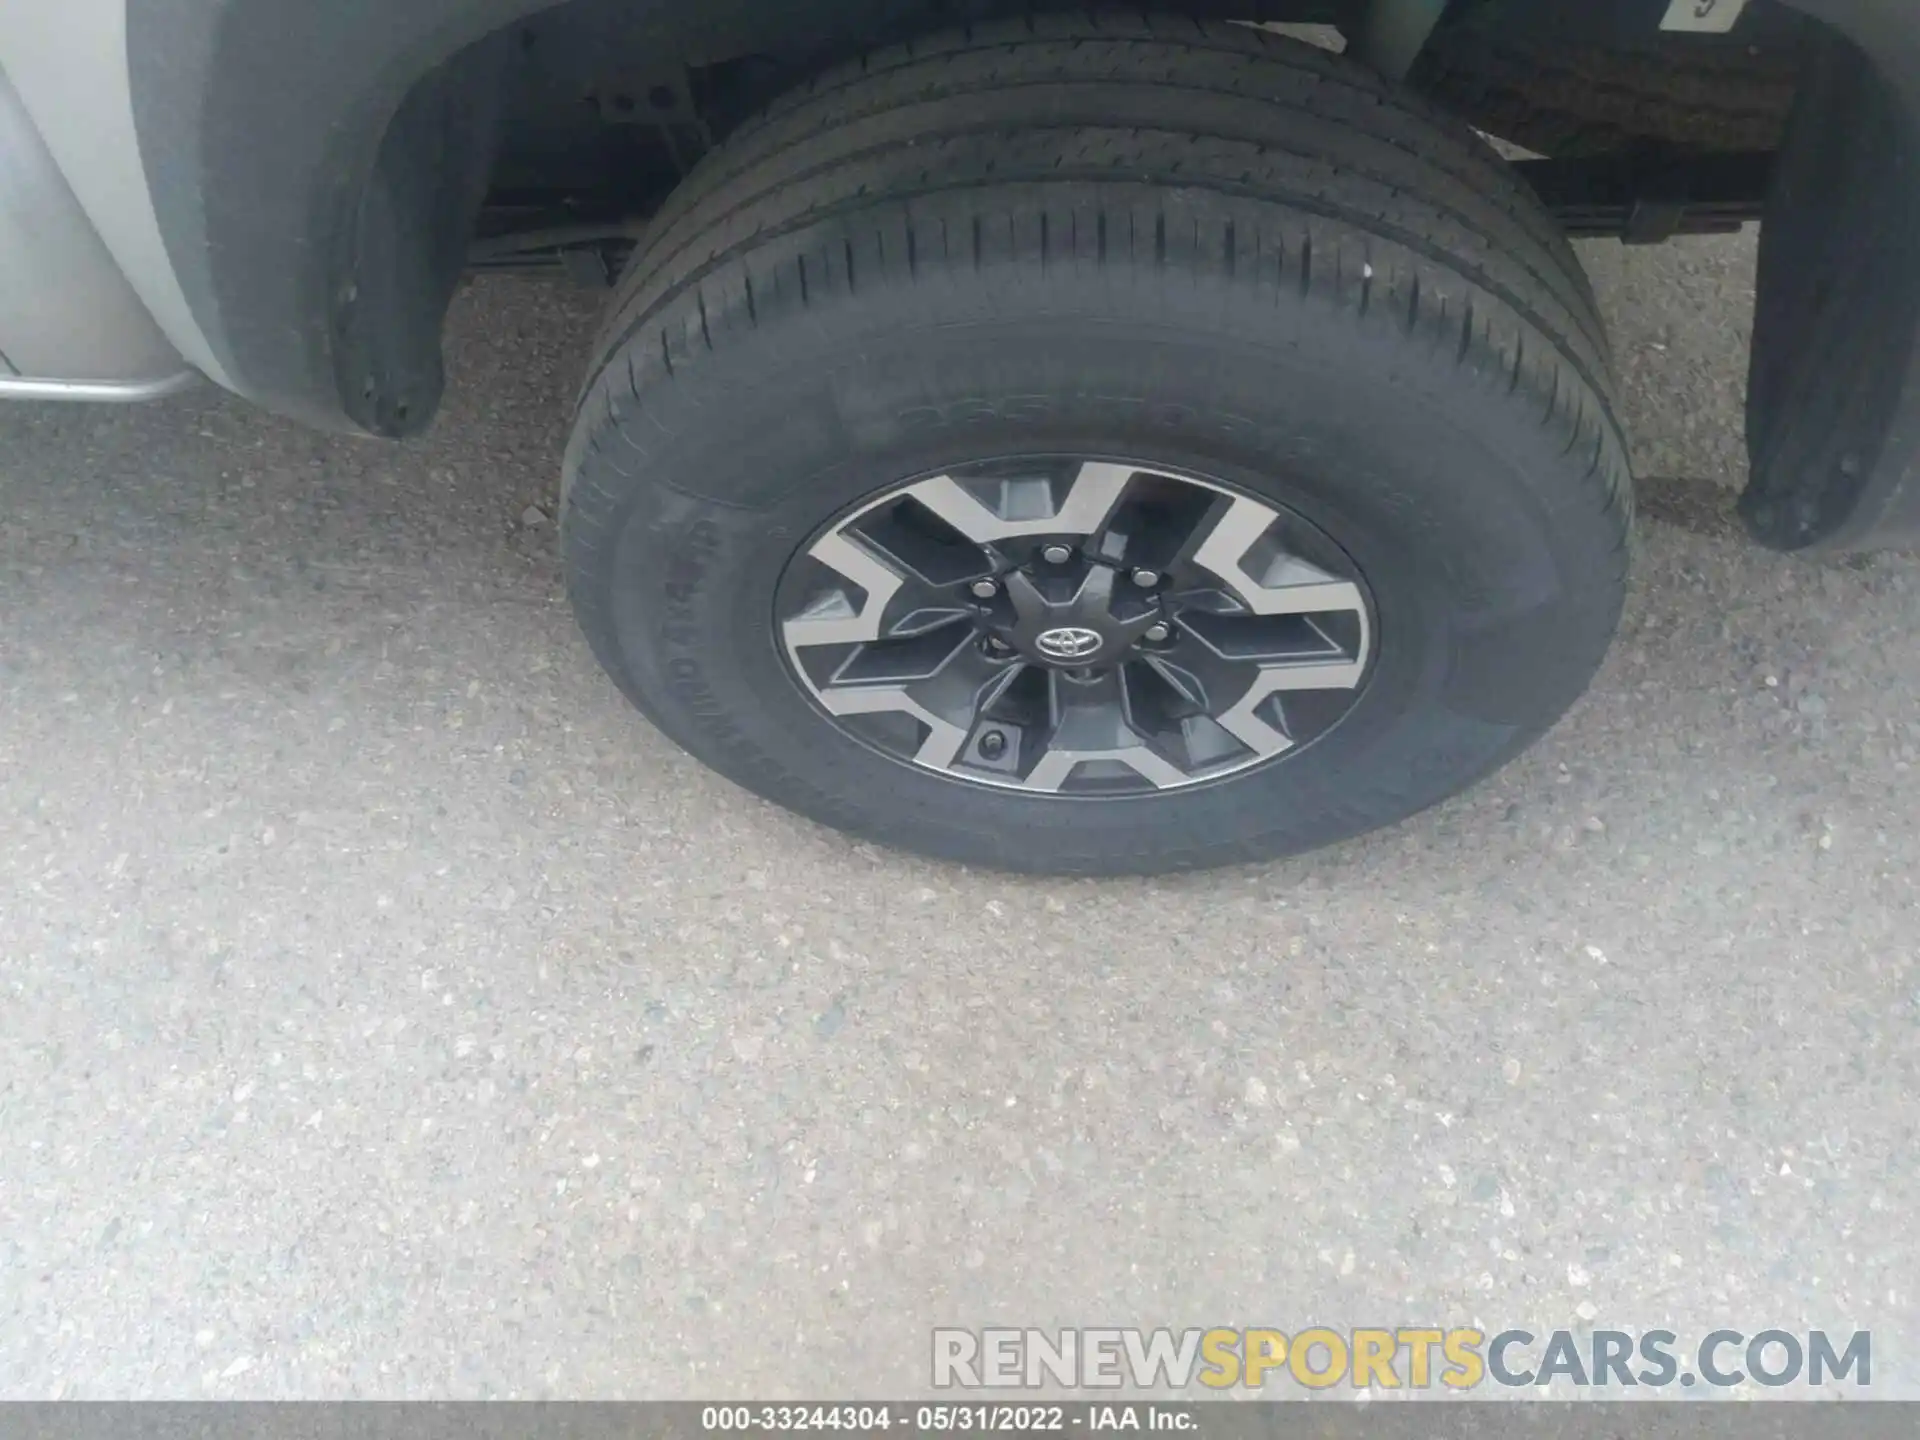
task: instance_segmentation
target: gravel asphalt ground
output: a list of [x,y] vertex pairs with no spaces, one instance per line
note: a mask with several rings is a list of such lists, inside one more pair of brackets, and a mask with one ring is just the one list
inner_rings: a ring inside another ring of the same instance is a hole
[[1476,1324],[1484,1328],[1873,1329],[1875,1393],[1919,1393],[1920,1013],[1914,878],[1920,867],[1920,560],[1809,564],[1756,550],[1733,527],[1753,244],[1746,238],[1584,250],[1613,322],[1642,480],[1643,533],[1622,641],[1593,693],[1541,747],[1478,791],[1398,829],[1302,861],[1160,882],[1056,883],[961,871],[847,842],[739,793],[661,741],[594,670],[563,603],[552,517],[558,460],[593,297],[533,279],[476,282],[455,307],[450,403],[430,438],[404,449],[313,435],[208,389],[152,408],[0,410],[0,1396],[898,1396],[925,1392],[933,1325]]

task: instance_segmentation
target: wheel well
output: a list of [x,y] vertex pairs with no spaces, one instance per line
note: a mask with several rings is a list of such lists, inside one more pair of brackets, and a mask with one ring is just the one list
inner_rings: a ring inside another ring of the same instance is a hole
[[[946,25],[1065,5],[1067,0],[409,0],[333,0],[126,0],[134,109],[162,236],[195,316],[235,387],[262,404],[320,425],[398,436],[424,427],[439,400],[439,327],[458,277],[470,263],[567,265],[603,280],[634,233],[705,150],[772,95],[863,49]],[[1408,82],[1461,120],[1607,172],[1562,169],[1539,177],[1599,234],[1636,209],[1641,169],[1658,177],[1664,208],[1647,239],[1686,221],[1686,157],[1697,151],[1723,161],[1729,135],[1692,134],[1687,117],[1722,113],[1727,93],[1765,90],[1765,104],[1746,107],[1740,146],[1767,148],[1793,87],[1773,70],[1779,38],[1805,22],[1776,0],[1751,0],[1731,37],[1671,37],[1658,28],[1667,0],[1452,0]],[[1318,27],[1335,42],[1394,29],[1404,6],[1439,15],[1436,0],[1155,0],[1154,9],[1201,18]],[[1714,223],[1734,223],[1760,201],[1751,184],[1764,167],[1722,164],[1712,172]],[[1620,122],[1621,70],[1580,60],[1598,54],[1633,67],[1660,56],[1664,88]],[[1502,80],[1515,46],[1542,72],[1559,56],[1550,94]],[[1578,129],[1572,142],[1550,136],[1570,114]],[[1832,7],[1875,0],[1805,0]]]
[[[1660,29],[1665,0],[1159,0],[1156,10],[1307,30],[1312,38],[1374,58],[1370,38],[1393,23],[1426,41],[1405,79],[1438,107],[1495,137],[1567,164],[1536,167],[1531,177],[1575,233],[1661,238],[1679,228],[1729,229],[1757,215],[1765,194],[1768,157],[1779,145],[1796,89],[1807,19],[1773,0],[1754,0],[1728,35],[1678,34]],[[518,25],[520,39],[487,206],[479,221],[475,263],[487,267],[564,266],[583,278],[606,282],[635,231],[699,157],[738,121],[804,78],[882,43],[949,24],[1078,5],[1066,0],[807,0],[775,7],[733,4],[663,44],[658,18],[622,0],[569,0]],[[1667,213],[1691,203],[1694,216]]]
[[[501,146],[486,209],[478,224],[478,258],[485,265],[518,265],[541,256],[556,264],[600,236],[616,251],[633,223],[650,215],[699,157],[744,118],[807,78],[879,46],[952,26],[1044,11],[1084,9],[1070,0],[783,0],[778,5],[731,2],[663,28],[660,15],[622,0],[567,0],[516,25],[519,57],[509,83]],[[1361,0],[1166,0],[1149,8],[1196,17],[1319,26],[1332,35]],[[605,265],[589,260],[579,273],[596,274]]]

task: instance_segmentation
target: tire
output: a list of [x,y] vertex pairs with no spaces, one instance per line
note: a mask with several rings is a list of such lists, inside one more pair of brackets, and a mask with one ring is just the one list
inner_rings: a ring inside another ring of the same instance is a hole
[[[570,593],[592,650],[630,699],[676,742],[747,789],[850,833],[965,863],[1062,874],[1160,873],[1302,852],[1394,822],[1457,792],[1509,760],[1552,725],[1588,684],[1614,633],[1623,592],[1631,506],[1624,448],[1609,406],[1609,353],[1586,280],[1550,218],[1479,139],[1338,57],[1244,27],[1081,15],[971,28],[877,53],[780,101],[707,159],[670,202],[632,262],[599,342],[568,455],[564,547]],[[1040,795],[962,780],[882,754],[827,716],[780,642],[782,579],[816,537],[901,481],[988,458],[1098,454],[1211,481],[1295,517],[1350,558],[1367,585],[1374,628],[1364,684],[1332,729],[1276,761],[1161,793]]]

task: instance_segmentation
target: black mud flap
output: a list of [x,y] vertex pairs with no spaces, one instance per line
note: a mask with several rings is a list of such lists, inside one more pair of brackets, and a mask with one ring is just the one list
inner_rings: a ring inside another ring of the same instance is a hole
[[438,409],[444,383],[441,338],[445,315],[463,270],[475,219],[486,191],[497,136],[508,46],[498,35],[469,48],[415,87],[390,124],[357,210],[345,272],[351,279],[336,295],[332,320],[334,362],[343,408],[354,424],[374,435],[399,439],[422,431]]
[[1771,548],[1793,551],[1844,551],[1920,545],[1920,18],[1907,9],[1911,0],[1808,0],[1805,8],[1830,22],[1808,64],[1762,225],[1748,415],[1752,475],[1740,508],[1753,534]]

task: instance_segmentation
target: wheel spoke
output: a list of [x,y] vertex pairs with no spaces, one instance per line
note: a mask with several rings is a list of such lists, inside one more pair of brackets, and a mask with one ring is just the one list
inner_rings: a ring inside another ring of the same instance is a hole
[[1123,667],[1129,724],[1158,752],[1177,762],[1189,775],[1202,773],[1245,752],[1246,747],[1238,739],[1222,729],[1210,714],[1206,686],[1199,677],[1164,658],[1150,657]]
[[964,481],[952,475],[939,475],[912,486],[906,493],[963,535],[981,545],[1025,536],[1097,534],[1111,515],[1134,472],[1134,467],[1087,461],[1063,484],[1042,475]]
[[1046,751],[1024,780],[1027,788],[1057,793],[1083,764],[1103,762],[1124,766],[1158,788],[1176,787],[1190,779],[1186,772],[1150,747],[1128,723],[1120,676],[1114,671],[1088,684],[1056,676],[1054,682],[1055,720]]
[[989,660],[969,638],[938,671],[909,687],[909,692],[918,703],[965,729],[973,728],[980,712],[986,709],[1013,678],[1018,666]]
[[1323,611],[1319,617],[1297,614],[1269,615],[1230,615],[1191,610],[1180,615],[1179,627],[1215,655],[1230,662],[1299,663],[1348,659],[1348,649],[1329,633],[1332,622]]
[[1360,661],[1339,661],[1276,666],[1261,669],[1239,702],[1216,717],[1220,726],[1262,756],[1281,753],[1296,744],[1294,737],[1265,718],[1263,710],[1273,697],[1302,692],[1350,690],[1358,688],[1366,668]]
[[938,625],[869,642],[856,648],[836,669],[830,682],[834,686],[873,684],[907,685],[941,674],[962,648],[971,649],[973,633],[969,617],[958,615]]
[[1141,568],[1161,573],[1189,565],[1215,516],[1232,502],[1227,495],[1184,481],[1152,473],[1137,474],[1107,526],[1101,549],[1103,556],[1126,571]]
[[919,722],[927,731],[913,757],[914,763],[934,769],[946,770],[954,763],[966,741],[967,731],[928,710],[913,699],[903,686],[877,686],[873,687],[844,687],[820,692],[818,698],[829,713],[842,717],[896,713],[906,714]]
[[1194,562],[1226,583],[1253,614],[1267,616],[1365,610],[1365,603],[1358,586],[1338,578],[1278,546],[1271,534],[1278,515],[1268,506],[1241,496],[1224,508],[1194,554]]
[[858,601],[843,588],[827,592],[797,615],[785,621],[783,631],[789,648],[866,642],[879,639],[887,607],[904,586],[906,578],[843,533],[835,530],[820,538],[811,549],[810,556],[854,584],[865,595]]

